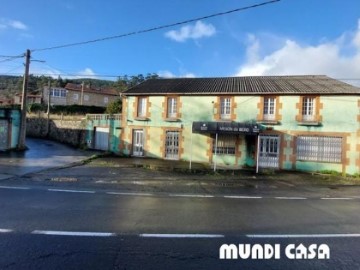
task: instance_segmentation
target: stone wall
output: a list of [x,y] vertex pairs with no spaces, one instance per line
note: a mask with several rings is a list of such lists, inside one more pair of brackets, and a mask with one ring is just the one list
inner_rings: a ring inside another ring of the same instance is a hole
[[27,117],[27,136],[41,138],[47,138],[63,143],[78,147],[81,146],[86,145],[86,120],[76,120],[49,119],[49,130],[47,123],[47,118],[39,117]]

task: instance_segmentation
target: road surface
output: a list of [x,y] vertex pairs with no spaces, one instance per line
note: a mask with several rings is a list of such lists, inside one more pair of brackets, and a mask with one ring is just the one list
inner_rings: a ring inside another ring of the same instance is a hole
[[[348,199],[336,198],[331,199],[317,198],[308,199],[292,198],[267,198],[246,196],[240,197],[201,197],[177,196],[176,194],[158,195],[123,193],[99,191],[1,186],[0,191],[0,253],[0,269],[290,269],[360,269],[360,231],[359,198]],[[281,248],[281,259],[263,260],[243,259],[219,260],[219,247],[224,244],[279,244]],[[285,257],[284,250],[288,244],[302,244],[306,246],[313,244],[327,244],[330,249],[330,260],[290,260]]]
[[36,172],[51,168],[63,166],[83,160],[95,153],[94,152],[88,151],[81,151],[65,145],[52,141],[41,139],[27,138],[26,143],[28,150],[21,152],[0,152],[0,180],[23,175],[29,173]]

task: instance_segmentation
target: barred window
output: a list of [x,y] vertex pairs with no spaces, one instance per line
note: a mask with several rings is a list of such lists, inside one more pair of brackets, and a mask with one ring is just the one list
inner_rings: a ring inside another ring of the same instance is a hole
[[297,139],[297,160],[309,161],[328,162],[337,163],[341,163],[342,159],[342,137],[332,137],[328,136],[324,137],[318,136],[298,136]]
[[216,149],[216,154],[221,155],[235,155],[236,141],[236,136],[232,135],[219,135],[218,137],[217,148],[216,145],[216,140],[214,136],[213,141],[213,147],[212,151],[214,155],[215,153],[215,147]]

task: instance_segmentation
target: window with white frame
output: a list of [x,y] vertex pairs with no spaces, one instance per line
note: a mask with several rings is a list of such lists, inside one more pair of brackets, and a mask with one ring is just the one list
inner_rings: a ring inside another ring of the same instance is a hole
[[219,155],[235,155],[236,143],[236,136],[234,135],[218,135],[217,144],[216,143],[216,137],[213,138],[213,144],[212,153],[215,154],[215,152]]
[[104,102],[106,105],[109,101],[108,97],[104,97]]
[[220,100],[220,118],[223,119],[230,119],[231,117],[231,98],[229,97],[222,97]]
[[89,101],[89,95],[84,95],[84,101]]
[[315,119],[315,97],[305,97],[303,98],[302,109],[302,120],[305,121],[314,121]]
[[175,97],[169,97],[167,100],[167,118],[176,118],[177,116],[177,98]]
[[53,88],[51,89],[50,90],[50,96],[53,97],[66,97],[66,90],[64,89]]
[[297,145],[297,160],[306,161],[328,162],[335,163],[341,163],[342,159],[342,143],[343,137],[321,136],[298,136],[296,141]]
[[77,94],[73,94],[73,98],[74,100],[78,100],[79,99],[79,95]]
[[275,97],[264,97],[264,104],[263,109],[264,107],[263,114],[264,120],[275,120],[276,116],[275,118],[276,101]]
[[138,98],[137,111],[137,117],[146,117],[147,105],[147,98],[145,97],[140,97]]

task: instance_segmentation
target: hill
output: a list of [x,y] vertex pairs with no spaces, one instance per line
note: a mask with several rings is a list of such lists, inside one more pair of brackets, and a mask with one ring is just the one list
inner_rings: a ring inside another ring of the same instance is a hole
[[[153,73],[154,74],[148,74],[145,76],[141,74],[134,76],[119,76],[116,81],[97,79],[82,78],[72,79],[62,79],[60,76],[56,79],[49,76],[37,76],[31,75],[29,76],[28,91],[32,93],[41,92],[44,86],[48,86],[49,80],[52,87],[64,87],[68,83],[73,83],[80,84],[83,82],[86,84],[90,84],[95,87],[110,88],[114,88],[121,92],[144,81],[148,79],[158,78],[158,75]],[[0,96],[9,98],[13,97],[17,93],[21,93],[23,81],[23,76],[14,76],[0,75]]]

